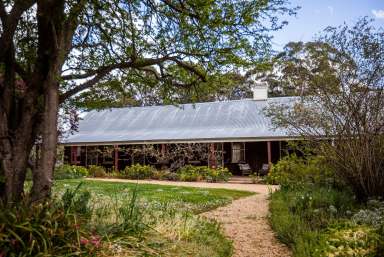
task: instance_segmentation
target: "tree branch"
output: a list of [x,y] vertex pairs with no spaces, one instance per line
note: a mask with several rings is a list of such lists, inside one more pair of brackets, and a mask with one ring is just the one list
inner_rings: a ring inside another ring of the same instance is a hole
[[63,47],[65,50],[65,56],[67,56],[72,48],[73,36],[77,28],[79,21],[79,16],[82,10],[84,9],[86,2],[85,0],[79,0],[71,9],[65,21],[64,26],[65,27],[64,32],[64,38]]
[[62,76],[62,80],[68,80],[85,79],[94,76],[93,78],[71,89],[64,93],[60,97],[60,101],[61,103],[70,97],[82,91],[91,87],[97,83],[107,75],[107,74],[116,69],[127,69],[131,68],[140,69],[165,62],[166,61],[172,61],[181,67],[193,73],[199,77],[202,81],[206,81],[206,75],[201,71],[192,65],[177,59],[177,57],[165,56],[160,58],[145,58],[127,62],[119,63],[101,67],[99,69],[93,70],[83,74],[75,74]]
[[82,91],[91,87],[97,83],[109,73],[107,71],[103,71],[98,74],[93,78],[82,84],[81,84],[70,90],[69,90],[61,95],[60,94],[59,101],[61,103],[65,101],[65,100],[74,95]]
[[37,0],[18,0],[20,1],[15,1],[14,5],[12,9],[8,15],[7,15],[3,1],[1,1],[0,8],[0,15],[2,22],[3,29],[3,33],[0,38],[0,60],[4,57],[5,52],[8,51],[9,46],[12,44],[12,40],[20,18],[22,14],[32,6]]
[[199,77],[202,81],[206,82],[206,74],[203,73],[203,72],[192,65],[188,63],[181,61],[176,58],[172,57],[170,57],[170,61],[171,60],[177,64],[181,67],[193,73]]
[[179,13],[188,15],[191,18],[195,19],[199,19],[199,17],[196,13],[192,13],[190,9],[189,11],[181,1],[180,2],[180,6],[173,4],[172,1],[168,0],[161,0],[161,1],[173,10]]

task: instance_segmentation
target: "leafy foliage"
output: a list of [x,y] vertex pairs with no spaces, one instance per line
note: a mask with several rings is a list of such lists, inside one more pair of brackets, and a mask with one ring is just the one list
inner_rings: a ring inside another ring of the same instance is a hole
[[334,184],[334,175],[333,170],[328,167],[324,159],[324,157],[311,155],[307,155],[305,158],[296,156],[298,155],[294,153],[286,156],[281,159],[278,163],[273,165],[271,170],[268,175],[267,180],[270,183],[275,184],[279,184],[283,187],[288,187],[292,186],[295,187],[310,183],[319,184]]
[[353,226],[340,229],[331,229],[327,238],[326,242],[328,246],[324,254],[326,256],[340,256],[345,257],[352,256],[373,257],[378,255],[378,248],[379,238],[376,232],[372,228],[363,226]]
[[153,167],[148,165],[134,164],[135,165],[128,166],[122,171],[118,175],[119,177],[131,179],[147,179],[152,177],[154,172],[154,168]]
[[177,172],[179,173],[180,179],[182,181],[199,181],[203,180],[208,172],[209,168],[205,166],[197,166],[187,165],[185,166],[180,168]]
[[54,178],[57,179],[64,179],[79,178],[88,176],[88,169],[84,167],[80,166],[71,165],[63,164],[65,165],[61,165],[55,168],[54,174]]
[[105,177],[106,175],[106,171],[104,167],[95,165],[91,165],[88,167],[89,173],[90,175],[94,177]]
[[384,231],[384,202],[376,200],[369,200],[367,203],[367,207],[368,208],[359,210],[358,212],[353,215],[352,219],[355,223],[364,225],[368,225],[376,229],[379,229],[380,231]]
[[[357,211],[357,205],[351,194],[333,189],[313,186],[308,186],[304,189],[296,189],[282,190],[273,194],[271,204],[271,216],[270,218],[273,229],[277,232],[279,239],[292,247],[295,256],[375,256],[378,254],[379,234],[378,230],[371,227],[366,227],[355,224],[351,220],[352,213]],[[367,255],[358,255],[366,251]]]
[[179,174],[175,172],[171,172],[167,170],[155,170],[152,175],[152,179],[163,180],[177,181],[180,180]]
[[226,181],[229,179],[232,174],[229,172],[227,168],[220,168],[214,169],[204,166],[198,166],[186,165],[177,171],[180,177],[181,182],[182,181],[200,181],[205,180],[209,182],[213,182]]
[[213,169],[209,169],[208,173],[206,175],[206,181],[211,182],[219,182],[228,181],[229,179],[232,175],[227,168],[220,167],[220,168]]

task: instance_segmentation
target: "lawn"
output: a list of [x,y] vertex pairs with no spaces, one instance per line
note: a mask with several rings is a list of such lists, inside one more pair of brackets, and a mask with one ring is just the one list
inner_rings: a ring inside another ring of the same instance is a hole
[[[214,256],[223,257],[232,255],[232,243],[223,236],[220,225],[215,222],[201,218],[198,214],[230,203],[232,200],[251,195],[251,192],[222,189],[210,189],[142,184],[112,182],[81,180],[83,179],[72,179],[70,180],[59,180],[55,182],[54,195],[59,198],[67,191],[74,191],[81,182],[78,192],[80,198],[83,191],[91,194],[88,206],[92,214],[87,225],[93,228],[105,241],[103,249],[98,252],[98,256],[176,256],[180,257],[195,256]],[[113,232],[113,227],[126,227],[122,233]]]
[[55,183],[54,191],[59,193],[64,191],[67,188],[74,188],[80,183],[82,183],[82,188],[90,191],[95,197],[102,198],[106,197],[119,199],[127,197],[127,193],[136,188],[139,198],[144,201],[153,203],[170,204],[175,205],[185,210],[189,210],[196,214],[214,209],[215,208],[225,205],[238,198],[248,196],[253,194],[252,192],[224,189],[200,188],[162,185],[144,184],[140,184],[120,182],[114,182],[96,181],[77,179],[69,179],[67,180],[57,180]]

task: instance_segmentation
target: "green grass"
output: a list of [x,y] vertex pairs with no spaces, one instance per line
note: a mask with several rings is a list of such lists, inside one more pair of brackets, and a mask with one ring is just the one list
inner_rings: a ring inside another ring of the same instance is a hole
[[[250,192],[222,189],[210,189],[172,186],[118,182],[94,181],[81,179],[57,180],[54,186],[54,195],[59,197],[68,189],[74,189],[82,182],[81,190],[91,193],[90,207],[93,211],[93,215],[89,220],[89,226],[92,227],[110,241],[109,245],[116,245],[123,249],[117,256],[133,256],[202,257],[227,257],[232,256],[232,242],[224,236],[219,224],[201,217],[197,214],[228,204],[233,200],[254,194]],[[145,229],[139,233],[121,234],[111,237],[111,228],[117,224],[127,224],[132,228],[132,222],[145,225]],[[134,217],[138,220],[127,219],[121,216],[122,210],[129,214],[133,194],[138,194],[134,209]],[[114,256],[113,252],[106,250],[104,256]]]
[[120,182],[116,182],[96,181],[80,179],[70,179],[68,180],[59,180],[55,182],[54,191],[57,192],[62,192],[67,188],[75,188],[81,181],[83,184],[82,188],[88,190],[94,195],[114,197],[120,198],[125,196],[127,192],[137,187],[138,193],[141,199],[148,202],[154,202],[166,204],[174,204],[183,209],[188,209],[197,214],[203,212],[208,211],[227,204],[236,199],[252,195],[254,193],[245,191],[224,189],[212,189],[175,186],[144,184],[140,184]]

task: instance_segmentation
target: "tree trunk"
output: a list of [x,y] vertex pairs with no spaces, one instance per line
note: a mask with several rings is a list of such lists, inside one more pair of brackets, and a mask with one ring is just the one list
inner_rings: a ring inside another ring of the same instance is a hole
[[[0,145],[0,157],[1,161],[0,166],[0,175],[2,176],[0,190],[0,198],[6,203],[11,204],[20,200],[24,190],[24,184],[29,155],[32,148],[35,137],[35,129],[33,129],[33,120],[30,116],[31,112],[24,113],[22,117],[22,125],[18,126],[17,129],[8,126],[17,115],[12,112],[8,114],[1,109],[0,126],[0,136],[1,140]],[[7,116],[12,116],[11,120],[7,119]]]
[[[23,193],[26,170],[29,154],[32,147],[35,134],[34,123],[36,123],[34,116],[36,108],[36,98],[33,94],[30,98],[20,99],[15,92],[15,76],[13,64],[13,56],[5,60],[8,65],[5,69],[5,78],[1,86],[3,89],[0,93],[0,199],[8,204],[19,201]],[[8,54],[12,55],[14,51],[11,49]]]
[[30,71],[25,72],[21,77],[26,85],[24,89],[20,90],[16,88],[15,57],[15,52],[13,43],[14,31],[9,29],[5,30],[8,34],[4,34],[0,39],[0,45],[4,47],[0,52],[0,61],[4,67],[4,79],[0,79],[0,198],[9,204],[19,201],[22,197],[26,172],[32,147],[40,138],[39,147],[41,153],[33,170],[33,183],[31,191],[31,201],[37,201],[49,196],[51,191],[53,172],[55,163],[57,142],[57,117],[59,101],[58,96],[58,77],[72,41],[72,35],[68,28],[65,17],[65,1],[61,0],[51,0],[37,2],[37,16],[38,42],[37,54]]
[[59,100],[58,95],[58,84],[52,80],[48,80],[47,91],[45,95],[43,118],[40,129],[42,140],[40,147],[40,151],[41,155],[38,161],[38,165],[33,171],[33,184],[31,192],[31,201],[37,201],[49,197],[51,193],[51,189],[53,181],[53,172],[56,160],[57,146],[57,125],[58,103]]

